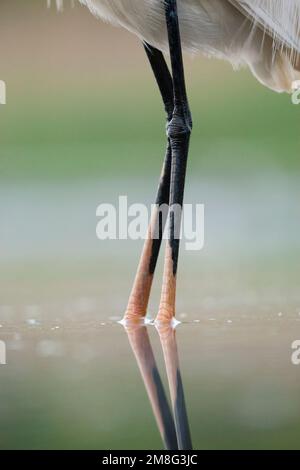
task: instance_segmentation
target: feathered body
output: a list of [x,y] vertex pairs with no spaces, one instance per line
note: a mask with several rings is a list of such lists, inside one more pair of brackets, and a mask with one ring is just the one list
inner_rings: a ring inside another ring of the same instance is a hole
[[[258,80],[268,87],[277,91],[291,91],[293,81],[299,78],[300,28],[300,0],[177,0],[183,49],[193,54],[199,52],[212,56],[228,60],[236,67],[247,65]],[[134,33],[141,39],[165,52],[168,50],[163,0],[79,0],[82,4],[87,6],[93,14],[104,20],[123,27]]]

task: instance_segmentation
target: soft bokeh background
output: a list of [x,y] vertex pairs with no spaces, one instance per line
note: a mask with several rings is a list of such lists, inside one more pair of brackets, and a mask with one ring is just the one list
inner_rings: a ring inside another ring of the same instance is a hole
[[[0,368],[1,448],[90,448],[149,448],[161,445],[124,333],[113,323],[124,311],[142,242],[124,241],[99,242],[96,237],[96,207],[102,202],[117,203],[119,195],[127,194],[129,202],[153,202],[165,146],[164,117],[159,95],[139,41],[127,32],[99,22],[77,3],[73,9],[67,0],[63,14],[47,8],[44,0],[2,0],[0,7],[0,78],[7,83],[7,106],[0,106],[0,282],[0,339],[7,340],[9,364]],[[234,72],[228,64],[197,57],[186,57],[186,75],[194,123],[187,179],[186,202],[206,203],[205,249],[199,252],[182,251],[179,276],[178,317],[187,322],[178,333],[195,447],[208,448],[263,447],[297,447],[299,443],[299,369],[290,363],[291,341],[300,337],[299,251],[299,169],[299,107],[292,105],[289,96],[275,94],[259,85],[246,70]],[[149,310],[153,315],[158,305],[161,275],[160,263]]]

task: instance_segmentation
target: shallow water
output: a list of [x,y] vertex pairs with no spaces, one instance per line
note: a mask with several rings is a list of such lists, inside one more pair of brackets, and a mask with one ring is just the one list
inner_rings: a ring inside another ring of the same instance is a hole
[[[105,321],[67,322],[57,320],[49,323],[30,320],[19,325],[1,326],[1,337],[7,344],[7,365],[0,368],[1,378],[0,405],[1,411],[1,448],[135,448],[160,449],[163,445],[134,355],[123,327],[109,318]],[[299,312],[270,314],[258,309],[252,317],[242,313],[212,317],[203,313],[194,318],[184,317],[183,323],[175,330],[192,439],[194,448],[298,448],[300,428],[299,381],[300,367],[291,363],[291,343],[299,337],[300,319]],[[152,325],[147,327],[167,395],[168,393],[166,374],[158,332]]]
[[[138,370],[138,351],[133,349],[126,332],[118,322],[124,311],[142,242],[98,242],[95,238],[95,207],[103,200],[110,202],[116,196],[116,187],[88,183],[79,187],[65,185],[1,187],[0,206],[3,220],[1,266],[0,339],[7,345],[7,365],[0,366],[0,448],[33,448],[160,449],[164,446],[160,431],[148,397],[142,377],[143,373],[149,388],[149,368]],[[234,184],[208,181],[188,186],[187,200],[206,203],[206,242],[204,250],[198,253],[182,251],[178,282],[177,319],[182,322],[175,330],[190,433],[194,448],[299,448],[300,426],[300,367],[292,364],[292,342],[300,338],[299,251],[299,187],[297,178],[272,175],[272,179],[255,180],[255,192],[250,178]],[[161,340],[154,325],[147,326],[166,396],[170,396]],[[160,292],[161,267],[160,261],[148,313],[155,317]],[[138,194],[150,200],[152,184],[142,188],[137,185],[129,193],[135,202]]]

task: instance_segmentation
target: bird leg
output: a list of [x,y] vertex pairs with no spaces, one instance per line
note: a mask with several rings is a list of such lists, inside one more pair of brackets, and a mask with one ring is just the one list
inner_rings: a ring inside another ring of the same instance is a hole
[[[156,207],[151,219],[136,275],[124,318],[131,321],[138,320],[146,315],[148,303],[153,277],[157,262],[166,220],[166,216],[159,211],[163,205],[168,207],[169,202],[171,163],[172,156],[170,139],[168,139],[167,149],[157,194],[156,201]],[[173,114],[173,87],[172,78],[163,56],[161,52],[147,44],[143,44],[160,90],[167,116],[167,123],[169,123]]]
[[172,159],[171,166],[171,175],[169,209],[169,231],[165,257],[162,292],[158,314],[156,320],[159,323],[170,322],[175,314],[176,282],[179,249],[181,217],[181,213],[183,202],[185,179],[190,136],[192,127],[192,121],[189,108],[185,84],[184,71],[179,25],[177,10],[177,0],[164,0],[171,62],[173,79],[174,105],[172,117],[167,127],[167,133],[171,148]]

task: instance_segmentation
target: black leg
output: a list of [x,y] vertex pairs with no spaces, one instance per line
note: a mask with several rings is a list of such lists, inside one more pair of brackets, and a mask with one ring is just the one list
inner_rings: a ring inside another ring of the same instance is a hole
[[[171,75],[162,53],[155,48],[145,43],[144,47],[158,85],[164,105],[167,119],[167,127],[172,117],[174,108],[173,97],[173,83]],[[161,177],[156,198],[156,205],[158,208],[164,205],[169,205],[170,189],[171,166],[172,156],[170,140],[168,138],[166,153]],[[158,212],[153,225],[158,233],[158,238],[154,238],[152,242],[152,250],[149,268],[151,274],[154,274],[155,269],[161,245],[163,232],[164,231],[166,219],[161,217],[162,215],[167,216],[167,214],[160,214]],[[156,229],[159,224],[159,230]]]
[[[169,205],[170,187],[171,163],[172,156],[170,139],[168,139],[167,148],[156,199],[156,210],[152,217],[151,223],[148,231],[148,235],[144,245],[138,268],[125,315],[126,320],[135,320],[146,315],[149,297],[154,273],[161,245],[162,237],[164,231],[167,214],[163,214],[159,209],[162,205]],[[145,49],[151,66],[161,93],[167,117],[167,125],[173,114],[173,87],[172,78],[162,53],[148,44],[144,44]]]
[[172,158],[171,171],[170,198],[170,219],[169,238],[166,251],[165,259],[164,276],[161,300],[157,318],[158,322],[170,321],[175,313],[176,282],[179,248],[179,238],[181,218],[181,212],[177,208],[182,208],[184,192],[186,169],[188,154],[190,136],[192,127],[192,121],[188,103],[185,82],[183,61],[176,0],[165,0],[165,11],[173,78],[174,106],[172,117],[168,125],[167,132],[171,147]]
[[144,47],[157,83],[159,88],[164,105],[167,117],[168,122],[171,120],[174,108],[174,104],[173,100],[174,94],[172,77],[169,71],[168,67],[161,51],[160,51],[146,43],[144,43]]

